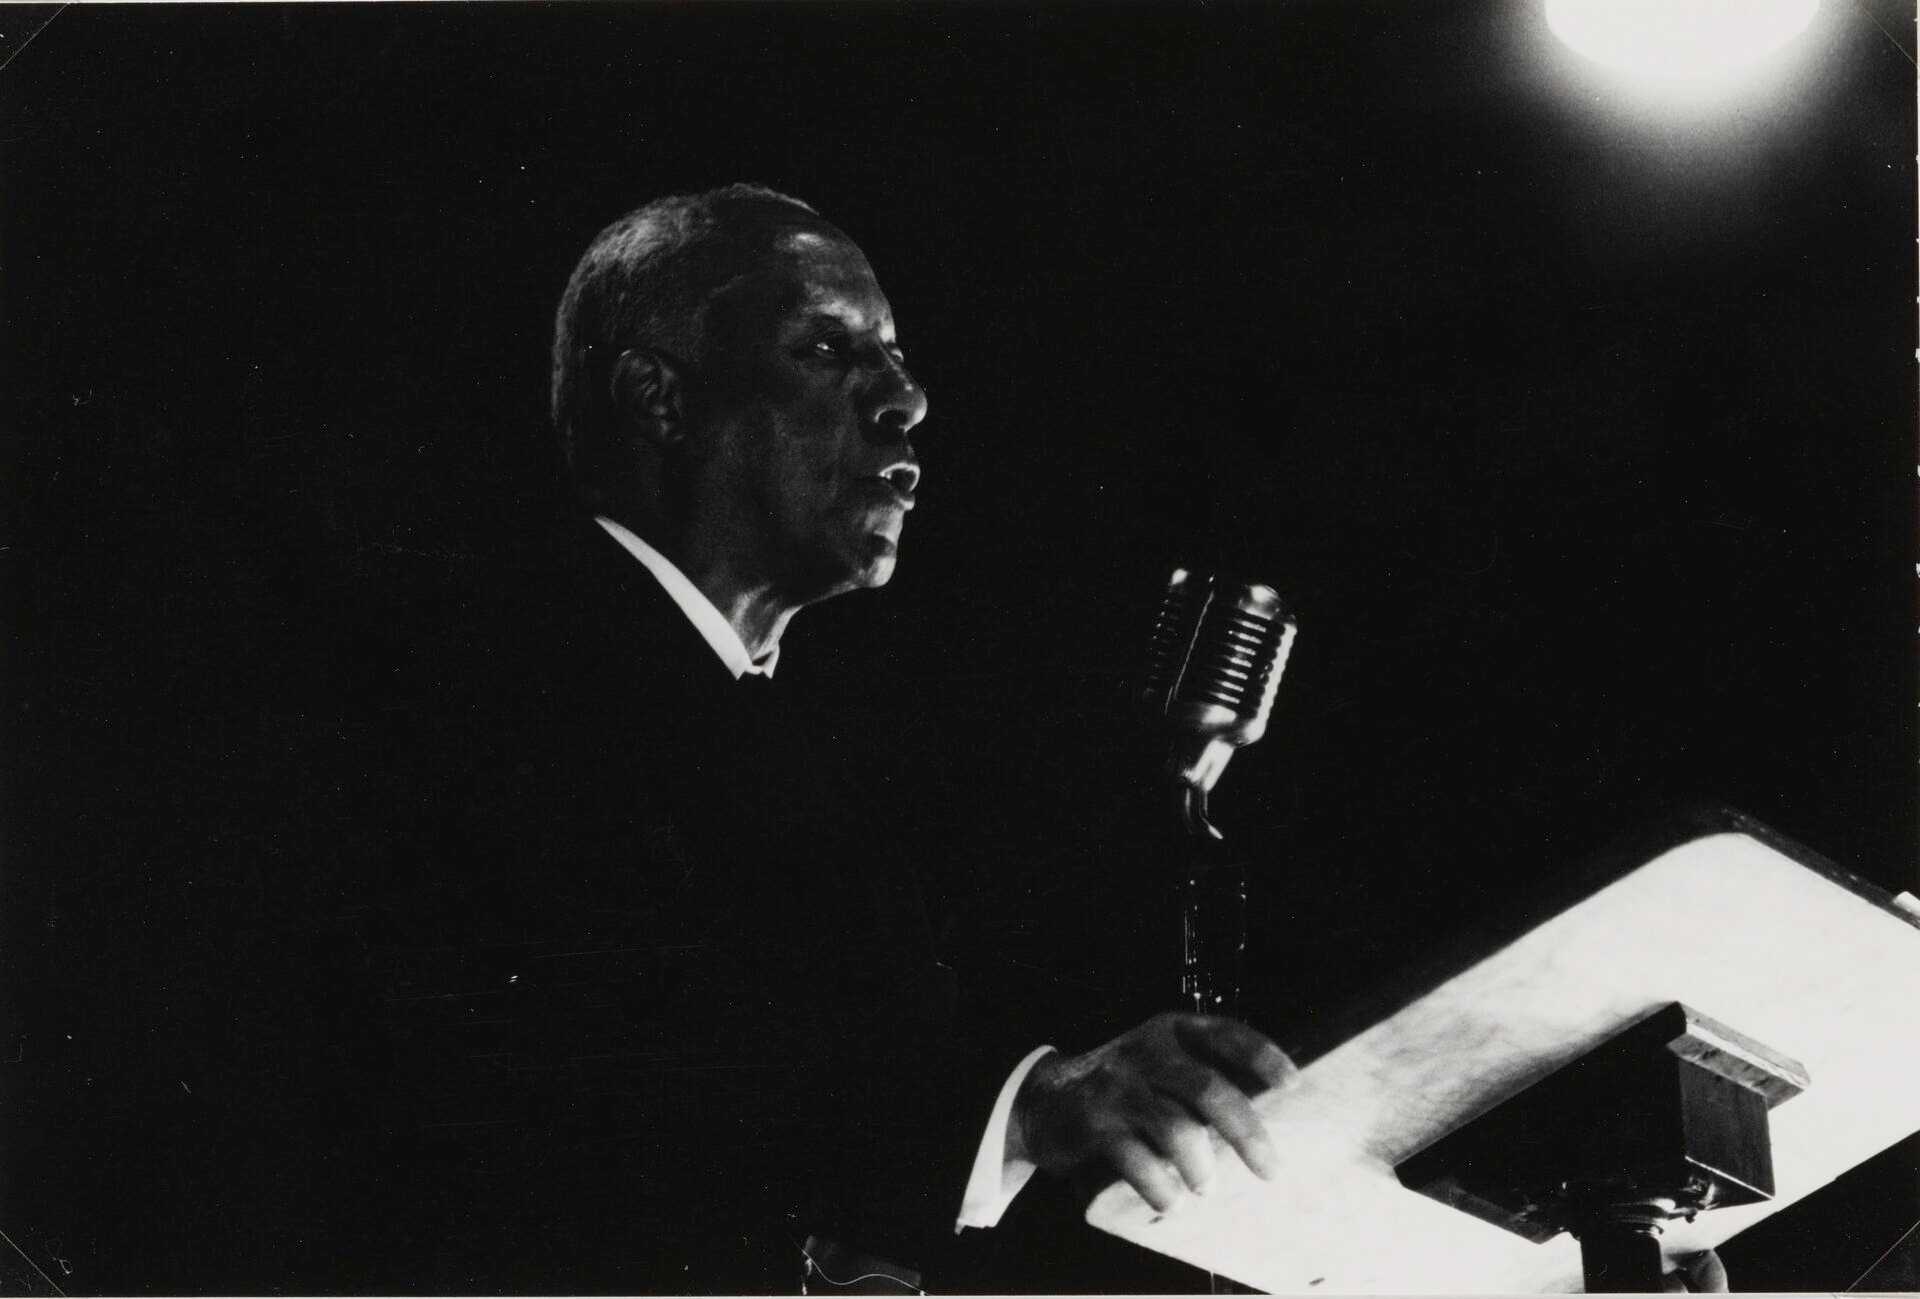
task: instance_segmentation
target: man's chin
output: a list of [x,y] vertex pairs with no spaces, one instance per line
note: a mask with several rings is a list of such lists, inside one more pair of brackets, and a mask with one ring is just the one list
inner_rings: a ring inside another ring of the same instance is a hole
[[872,533],[849,539],[834,551],[821,555],[810,576],[799,583],[795,590],[805,592],[800,598],[800,603],[810,603],[859,590],[882,587],[892,579],[897,560],[897,543],[885,534]]
[[897,562],[898,546],[894,540],[881,534],[873,534],[867,540],[866,554],[856,583],[863,588],[875,588],[883,586],[891,579]]
[[880,535],[870,535],[832,555],[821,555],[819,564],[793,588],[799,604],[813,604],[855,591],[867,591],[885,585],[892,579],[897,553],[894,542]]

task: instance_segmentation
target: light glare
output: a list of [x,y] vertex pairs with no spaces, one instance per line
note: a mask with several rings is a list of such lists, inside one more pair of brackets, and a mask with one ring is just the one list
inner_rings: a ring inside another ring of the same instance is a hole
[[1721,82],[1761,60],[1805,30],[1818,9],[1819,0],[1546,0],[1546,20],[1552,31],[1572,49],[1595,62],[1643,80],[1673,87],[1704,87]]

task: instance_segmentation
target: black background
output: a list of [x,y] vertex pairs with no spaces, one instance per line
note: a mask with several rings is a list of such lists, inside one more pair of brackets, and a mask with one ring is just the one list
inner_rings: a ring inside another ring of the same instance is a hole
[[[802,614],[786,644],[900,755],[885,799],[924,802],[929,843],[991,843],[942,885],[992,918],[998,949],[1049,978],[1100,984],[1116,956],[1174,974],[1153,907],[1127,920],[1078,900],[1158,896],[1110,827],[1141,774],[1124,705],[1146,611],[1171,561],[1224,564],[1282,587],[1303,623],[1272,736],[1228,773],[1219,815],[1237,839],[1274,846],[1256,897],[1262,1024],[1285,1042],[1308,1009],[1610,834],[1695,798],[1736,805],[1887,889],[1913,888],[1914,113],[1910,7],[1830,3],[1778,72],[1715,110],[1680,114],[1629,99],[1550,41],[1533,3],[1260,6],[70,8],[0,75],[8,342],[8,918],[41,978],[17,995],[13,1088],[110,1085],[123,1043],[165,997],[141,956],[168,947],[170,915],[210,915],[194,866],[272,839],[317,726],[331,621],[394,554],[459,568],[505,542],[547,473],[544,404],[550,312],[574,259],[600,225],[647,197],[749,178],[804,196],[867,248],[934,409],[918,440],[928,472],[892,587]],[[1910,1143],[1726,1249],[1739,1288],[1843,1288],[1862,1275],[1917,1214]],[[272,879],[225,871],[214,916]],[[1920,1286],[1910,1255],[1873,1283]],[[35,1226],[37,1261],[59,1255],[58,1227]]]

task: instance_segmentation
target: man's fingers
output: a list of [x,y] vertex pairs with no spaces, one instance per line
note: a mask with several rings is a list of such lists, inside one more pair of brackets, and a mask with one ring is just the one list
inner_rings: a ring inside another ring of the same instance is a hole
[[1197,1123],[1185,1109],[1171,1100],[1165,1100],[1155,1113],[1153,1123],[1141,1132],[1147,1141],[1171,1162],[1188,1188],[1197,1193],[1205,1193],[1215,1176],[1216,1160],[1212,1139],[1206,1128]]
[[1279,1048],[1256,1030],[1224,1018],[1171,1013],[1154,1017],[1096,1050],[1053,1067],[1037,1066],[1016,1100],[1015,1116],[1021,1145],[1044,1168],[1077,1176],[1105,1167],[1127,1180],[1158,1211],[1167,1212],[1184,1199],[1189,1186],[1197,1193],[1216,1180],[1218,1159],[1213,1136],[1216,1131],[1251,1171],[1269,1181],[1281,1171],[1277,1151],[1248,1098],[1287,1084],[1297,1071]]
[[1179,1179],[1165,1161],[1138,1138],[1127,1136],[1116,1140],[1107,1153],[1114,1168],[1157,1212],[1168,1213],[1180,1203],[1185,1194]]
[[1203,1092],[1199,1102],[1201,1116],[1225,1137],[1251,1171],[1264,1180],[1272,1180],[1279,1172],[1278,1157],[1263,1123],[1237,1088],[1221,1079],[1217,1085]]
[[1188,1031],[1183,1035],[1193,1053],[1227,1068],[1232,1075],[1257,1080],[1260,1089],[1273,1089],[1288,1086],[1299,1072],[1290,1058],[1265,1035],[1240,1021],[1215,1016],[1196,1016],[1186,1021]]
[[1162,1085],[1163,1092],[1186,1106],[1194,1115],[1219,1132],[1251,1170],[1263,1179],[1270,1180],[1278,1173],[1278,1158],[1264,1125],[1241,1090],[1214,1070],[1194,1065]]

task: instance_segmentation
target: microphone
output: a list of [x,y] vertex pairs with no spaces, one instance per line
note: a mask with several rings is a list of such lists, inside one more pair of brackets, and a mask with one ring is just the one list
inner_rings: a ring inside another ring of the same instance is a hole
[[1223,837],[1207,818],[1208,797],[1237,748],[1256,742],[1264,734],[1298,624],[1274,589],[1263,584],[1231,582],[1177,567],[1170,577],[1149,641],[1147,668],[1139,695],[1140,703],[1163,718],[1172,737],[1165,771],[1177,787],[1183,823],[1189,836],[1219,840]]
[[1208,797],[1236,750],[1263,736],[1298,625],[1273,587],[1235,582],[1179,568],[1172,572],[1150,637],[1147,667],[1139,694],[1142,705],[1160,717],[1171,741],[1164,770],[1178,797],[1183,828],[1189,845],[1183,873],[1181,995],[1188,1008],[1197,1013],[1236,1015],[1246,940],[1246,871],[1243,862],[1223,857],[1212,845],[1224,837],[1208,820]]

